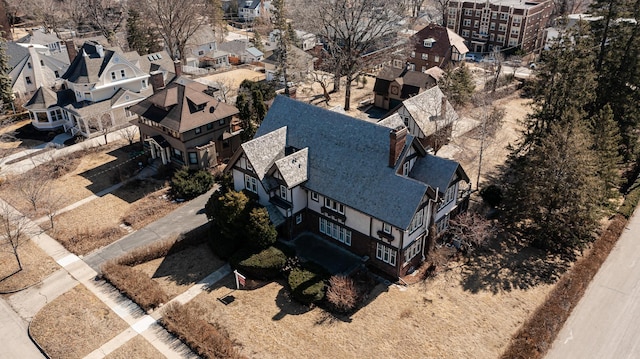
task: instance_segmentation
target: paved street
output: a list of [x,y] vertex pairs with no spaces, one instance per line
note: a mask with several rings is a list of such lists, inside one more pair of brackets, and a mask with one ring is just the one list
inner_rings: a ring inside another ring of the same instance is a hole
[[0,348],[0,359],[12,359],[16,358],[27,359],[39,359],[44,357],[25,334],[27,331],[27,325],[25,321],[18,316],[6,302],[5,300],[0,298],[0,318],[2,318],[0,328],[0,337],[4,344]]
[[589,286],[583,298],[576,307],[560,332],[546,358],[551,359],[582,358],[580,359],[640,358],[640,296],[640,212],[636,211],[627,226],[617,244]]

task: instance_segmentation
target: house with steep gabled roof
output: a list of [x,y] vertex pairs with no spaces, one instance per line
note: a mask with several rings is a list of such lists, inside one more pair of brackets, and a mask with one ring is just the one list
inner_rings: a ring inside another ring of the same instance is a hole
[[23,46],[28,47],[32,45],[38,49],[41,53],[45,52],[50,56],[63,63],[69,64],[69,58],[65,42],[63,41],[53,32],[49,33],[41,29],[34,29],[29,31],[27,35],[15,41]]
[[237,108],[213,98],[210,87],[183,77],[178,77],[176,80],[161,88],[157,86],[154,94],[131,107],[130,111],[137,115],[138,119],[135,123],[139,128],[142,141],[149,150],[153,158],[160,158],[163,164],[168,164],[179,167],[187,166],[194,169],[207,168],[228,160],[240,146],[242,130],[237,116],[239,112]]
[[455,65],[464,60],[465,55],[469,51],[463,38],[450,29],[431,23],[420,30],[414,35],[415,41],[414,48],[407,61],[413,69],[424,72],[429,69],[436,66],[444,69],[451,65]]
[[401,69],[389,66],[385,66],[376,77],[373,90],[374,94],[374,106],[387,110],[395,108],[404,100],[417,95],[427,89],[436,85],[437,81],[435,77],[429,74],[412,70],[407,67]]
[[[364,121],[281,96],[277,96],[253,140],[244,143],[227,164],[226,171],[232,174],[235,190],[251,192],[267,210],[281,237],[288,241],[307,234],[342,248],[362,258],[368,267],[391,278],[403,276],[417,268],[426,257],[428,237],[442,234],[448,226],[449,219],[467,206],[469,178],[457,162],[430,155],[398,118],[386,120],[383,125]],[[430,233],[429,228],[434,223],[438,233]]]
[[97,42],[89,41],[85,42],[61,78],[63,82],[56,96],[56,103],[52,101],[51,91],[41,85],[25,106],[29,111],[34,127],[41,130],[49,130],[62,127],[73,135],[81,135],[85,137],[92,137],[113,129],[127,126],[134,117],[126,108],[142,100],[152,92],[148,74],[130,60],[139,58],[136,52],[124,53],[118,48],[106,48]]
[[457,113],[442,91],[438,86],[434,86],[417,95],[404,100],[400,106],[396,107],[394,113],[404,124],[408,129],[410,134],[416,138],[425,148],[430,149],[436,152],[447,143],[451,135],[452,128],[454,124],[459,118]]
[[255,20],[256,18],[267,14],[270,8],[271,4],[271,0],[240,0],[238,7],[238,17],[247,22]]

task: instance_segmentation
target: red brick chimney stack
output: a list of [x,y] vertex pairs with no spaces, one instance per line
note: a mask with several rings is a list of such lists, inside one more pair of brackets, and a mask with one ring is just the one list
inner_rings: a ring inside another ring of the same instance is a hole
[[180,60],[179,59],[175,59],[177,60],[174,60],[174,64],[175,72],[176,77],[178,77],[182,75],[182,65]]
[[68,53],[68,58],[69,56],[70,64],[74,60],[78,53],[77,49],[76,49],[74,41],[71,39],[65,41],[66,48]]
[[398,128],[391,130],[389,135],[390,139],[389,156],[389,167],[395,167],[397,161],[404,147],[405,147],[407,134],[408,131],[406,127],[403,126]]
[[154,94],[155,93],[165,87],[163,75],[164,74],[160,71],[154,71],[150,73],[150,79],[149,81],[153,89]]

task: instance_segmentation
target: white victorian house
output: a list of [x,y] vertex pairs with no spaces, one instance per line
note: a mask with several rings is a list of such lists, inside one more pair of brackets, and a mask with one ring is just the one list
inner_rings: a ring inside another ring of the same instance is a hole
[[134,58],[139,59],[137,53],[124,53],[116,48],[108,49],[93,41],[83,44],[66,72],[61,76],[63,81],[62,89],[56,92],[46,87],[40,87],[25,106],[29,111],[34,127],[41,130],[49,130],[62,127],[66,131],[88,137],[94,136],[108,129],[126,126],[135,116],[126,109],[141,101],[153,92],[149,82],[149,74],[142,70],[139,63],[129,60]]
[[[230,160],[226,170],[232,174],[235,190],[251,192],[267,210],[281,237],[285,239],[294,239],[301,235],[311,235],[340,247],[366,260],[367,266],[389,277],[404,276],[426,259],[428,235],[436,236],[448,227],[449,218],[466,209],[468,202],[468,177],[457,162],[428,154],[416,137],[412,136],[399,118],[388,120],[381,125],[361,120],[278,95],[253,139],[243,144]],[[433,223],[436,228],[436,234],[428,230]]]

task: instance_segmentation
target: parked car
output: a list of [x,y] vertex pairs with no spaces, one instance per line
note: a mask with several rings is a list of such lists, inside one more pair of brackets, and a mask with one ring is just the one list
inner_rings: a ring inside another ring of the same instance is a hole
[[497,62],[495,58],[491,56],[486,56],[481,59],[480,62],[483,63],[493,64]]
[[465,56],[465,61],[469,61],[476,62],[480,61],[481,57],[475,54],[471,53],[467,53]]

